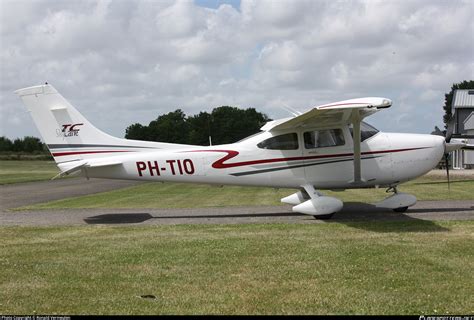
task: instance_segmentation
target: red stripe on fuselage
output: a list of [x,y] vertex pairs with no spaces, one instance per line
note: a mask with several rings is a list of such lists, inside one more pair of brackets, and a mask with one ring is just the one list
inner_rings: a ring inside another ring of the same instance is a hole
[[[313,156],[301,156],[297,157],[281,158],[265,159],[245,161],[232,163],[223,163],[235,157],[240,153],[238,151],[230,150],[194,150],[193,152],[223,152],[227,153],[227,155],[213,163],[212,167],[216,169],[222,169],[243,166],[270,163],[286,161],[307,160],[317,159],[324,158],[331,158],[349,156],[353,156],[353,153],[333,154]],[[429,147],[423,147],[421,148],[413,148],[403,149],[387,150],[367,152],[362,152],[361,155],[377,154],[384,153],[390,153],[408,151],[414,150],[425,149]]]

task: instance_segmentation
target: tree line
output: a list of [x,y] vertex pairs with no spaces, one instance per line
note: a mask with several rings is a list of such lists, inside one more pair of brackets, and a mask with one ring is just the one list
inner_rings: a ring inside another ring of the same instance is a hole
[[[159,116],[147,125],[143,125],[136,123],[131,125],[126,128],[125,138],[139,140],[198,145],[209,145],[209,136],[211,136],[212,144],[221,144],[232,143],[258,132],[266,122],[271,120],[265,114],[258,112],[253,108],[241,109],[229,106],[221,106],[213,109],[211,113],[205,112],[201,112],[196,115],[188,116],[180,109]],[[15,153],[34,154],[41,154],[48,153],[47,145],[38,138],[31,136],[26,136],[23,138],[17,138],[12,140],[4,136],[0,136],[0,152],[7,154]]]
[[39,138],[31,136],[26,136],[23,138],[19,138],[12,140],[6,137],[2,136],[0,139],[0,152],[30,153],[33,154],[45,153],[49,152],[45,144],[41,142]]
[[210,145],[209,137],[211,137],[212,145],[232,143],[258,132],[265,123],[271,120],[268,116],[255,110],[254,108],[241,109],[229,106],[222,106],[213,109],[211,113],[205,112],[201,112],[196,115],[188,116],[180,109],[161,115],[147,125],[143,125],[138,123],[133,124],[126,128],[125,138],[130,139],[184,144],[201,145]]

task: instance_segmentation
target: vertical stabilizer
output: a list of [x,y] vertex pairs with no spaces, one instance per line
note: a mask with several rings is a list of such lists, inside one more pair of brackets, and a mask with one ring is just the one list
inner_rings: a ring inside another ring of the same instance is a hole
[[86,159],[108,157],[127,152],[151,151],[155,149],[174,149],[188,147],[184,145],[122,139],[111,136],[96,128],[75,108],[51,85],[47,84],[18,90],[14,92],[21,98],[28,109],[43,139],[57,163],[63,163]]

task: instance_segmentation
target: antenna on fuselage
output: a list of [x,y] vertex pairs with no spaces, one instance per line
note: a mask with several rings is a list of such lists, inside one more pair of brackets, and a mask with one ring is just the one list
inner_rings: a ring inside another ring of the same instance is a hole
[[294,116],[294,117],[298,116],[302,114],[302,112],[296,110],[285,104],[285,105],[280,106],[280,107]]

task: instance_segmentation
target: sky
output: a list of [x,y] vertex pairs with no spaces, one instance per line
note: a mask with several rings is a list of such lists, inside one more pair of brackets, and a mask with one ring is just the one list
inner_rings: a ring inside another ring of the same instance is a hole
[[39,134],[21,101],[13,92],[17,89],[49,82],[95,126],[114,136],[123,137],[127,126],[134,123],[147,124],[160,115],[180,108],[190,116],[225,104],[244,108],[253,107],[274,119],[290,116],[285,106],[302,111],[317,105],[353,98],[376,96],[393,100],[393,106],[366,119],[382,131],[430,133],[435,125],[442,127],[444,97],[453,83],[474,79],[474,0],[385,1],[285,0],[234,0],[158,1],[120,0],[112,1],[0,0],[0,135],[13,138]]

